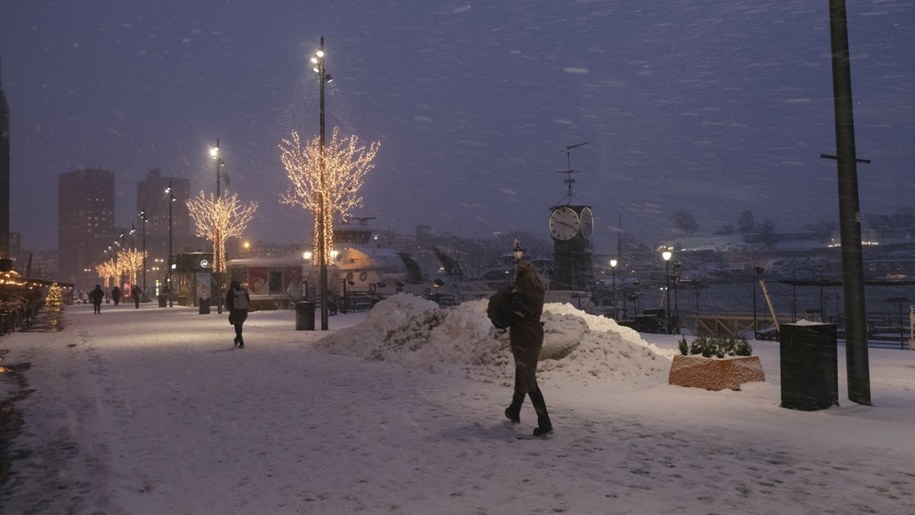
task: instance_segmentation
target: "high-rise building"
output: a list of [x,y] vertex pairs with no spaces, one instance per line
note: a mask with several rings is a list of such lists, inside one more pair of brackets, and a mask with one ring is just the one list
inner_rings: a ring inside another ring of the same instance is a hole
[[[148,285],[153,284],[155,280],[163,280],[166,274],[165,268],[168,262],[169,229],[171,225],[173,255],[186,251],[192,246],[190,217],[186,202],[190,195],[190,183],[188,179],[162,176],[161,169],[156,168],[148,171],[146,179],[137,183],[137,211],[145,213],[146,219],[146,240]],[[171,205],[171,221],[169,217],[170,197],[165,190],[170,187],[175,200]],[[138,230],[142,230],[142,219],[137,225]]]
[[9,244],[10,228],[10,113],[7,101],[2,86],[2,78],[0,78],[0,257],[5,258],[11,257]]
[[58,188],[58,246],[59,258],[58,269],[60,280],[74,284],[78,288],[88,288],[100,282],[94,267],[105,260],[105,251],[118,236],[114,223],[115,201],[115,180],[113,172],[99,169],[80,169],[60,174]]

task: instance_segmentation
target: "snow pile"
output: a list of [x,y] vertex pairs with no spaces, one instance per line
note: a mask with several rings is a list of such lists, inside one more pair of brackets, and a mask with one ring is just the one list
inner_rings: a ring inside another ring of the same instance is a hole
[[[443,309],[433,302],[411,295],[395,295],[378,303],[362,323],[343,329],[320,340],[316,345],[331,352],[399,363],[405,366],[429,371],[460,370],[468,377],[483,381],[510,381],[513,377],[513,363],[510,352],[508,332],[499,331],[492,326],[485,314],[487,299],[476,300]],[[545,337],[539,370],[542,377],[559,376],[586,379],[592,378],[609,379],[633,384],[665,382],[670,365],[670,351],[664,351],[642,340],[638,333],[607,318],[587,314],[568,304],[546,304],[543,317]]]

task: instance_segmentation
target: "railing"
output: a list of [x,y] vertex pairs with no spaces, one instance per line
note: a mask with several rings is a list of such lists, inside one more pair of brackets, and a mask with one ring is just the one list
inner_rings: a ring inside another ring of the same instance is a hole
[[[753,317],[752,313],[725,313],[702,315],[691,315],[681,310],[680,317],[685,322],[682,326],[692,328],[697,336],[738,337],[749,337],[755,331],[756,339],[778,339],[778,333],[770,315]],[[885,345],[898,343],[901,349],[907,346],[915,349],[915,306],[911,306],[908,322],[901,318],[898,313],[888,312],[869,312],[866,317],[868,340],[869,344]],[[844,338],[844,315],[820,317],[818,313],[808,313],[805,318],[812,321],[836,324],[840,338]],[[793,321],[791,315],[778,313],[778,323],[789,323]]]

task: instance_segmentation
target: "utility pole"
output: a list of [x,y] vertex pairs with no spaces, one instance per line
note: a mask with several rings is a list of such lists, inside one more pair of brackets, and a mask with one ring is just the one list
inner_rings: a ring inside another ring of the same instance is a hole
[[857,176],[857,163],[855,143],[852,96],[846,8],[844,0],[829,0],[836,141],[842,264],[846,319],[845,323],[846,354],[849,400],[864,405],[872,405],[870,392],[863,263]]

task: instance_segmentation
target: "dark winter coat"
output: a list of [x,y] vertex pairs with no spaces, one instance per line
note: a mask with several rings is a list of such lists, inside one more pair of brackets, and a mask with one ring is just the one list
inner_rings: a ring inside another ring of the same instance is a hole
[[515,393],[525,394],[536,389],[536,370],[539,357],[542,348],[544,335],[543,326],[540,321],[543,309],[545,292],[541,281],[532,266],[526,263],[518,267],[519,271],[514,283],[505,289],[517,291],[516,296],[520,297],[522,310],[525,315],[522,319],[515,321],[510,327],[510,345],[516,366]]
[[100,288],[95,288],[89,293],[89,297],[94,305],[101,305],[102,301],[104,297],[104,291]]
[[245,299],[247,305],[250,305],[250,297],[247,290],[243,288],[236,290],[230,288],[227,292],[225,305],[229,311],[229,322],[232,324],[243,324],[246,319],[247,319],[248,311],[247,307],[244,308],[236,307],[235,299],[237,295]]

